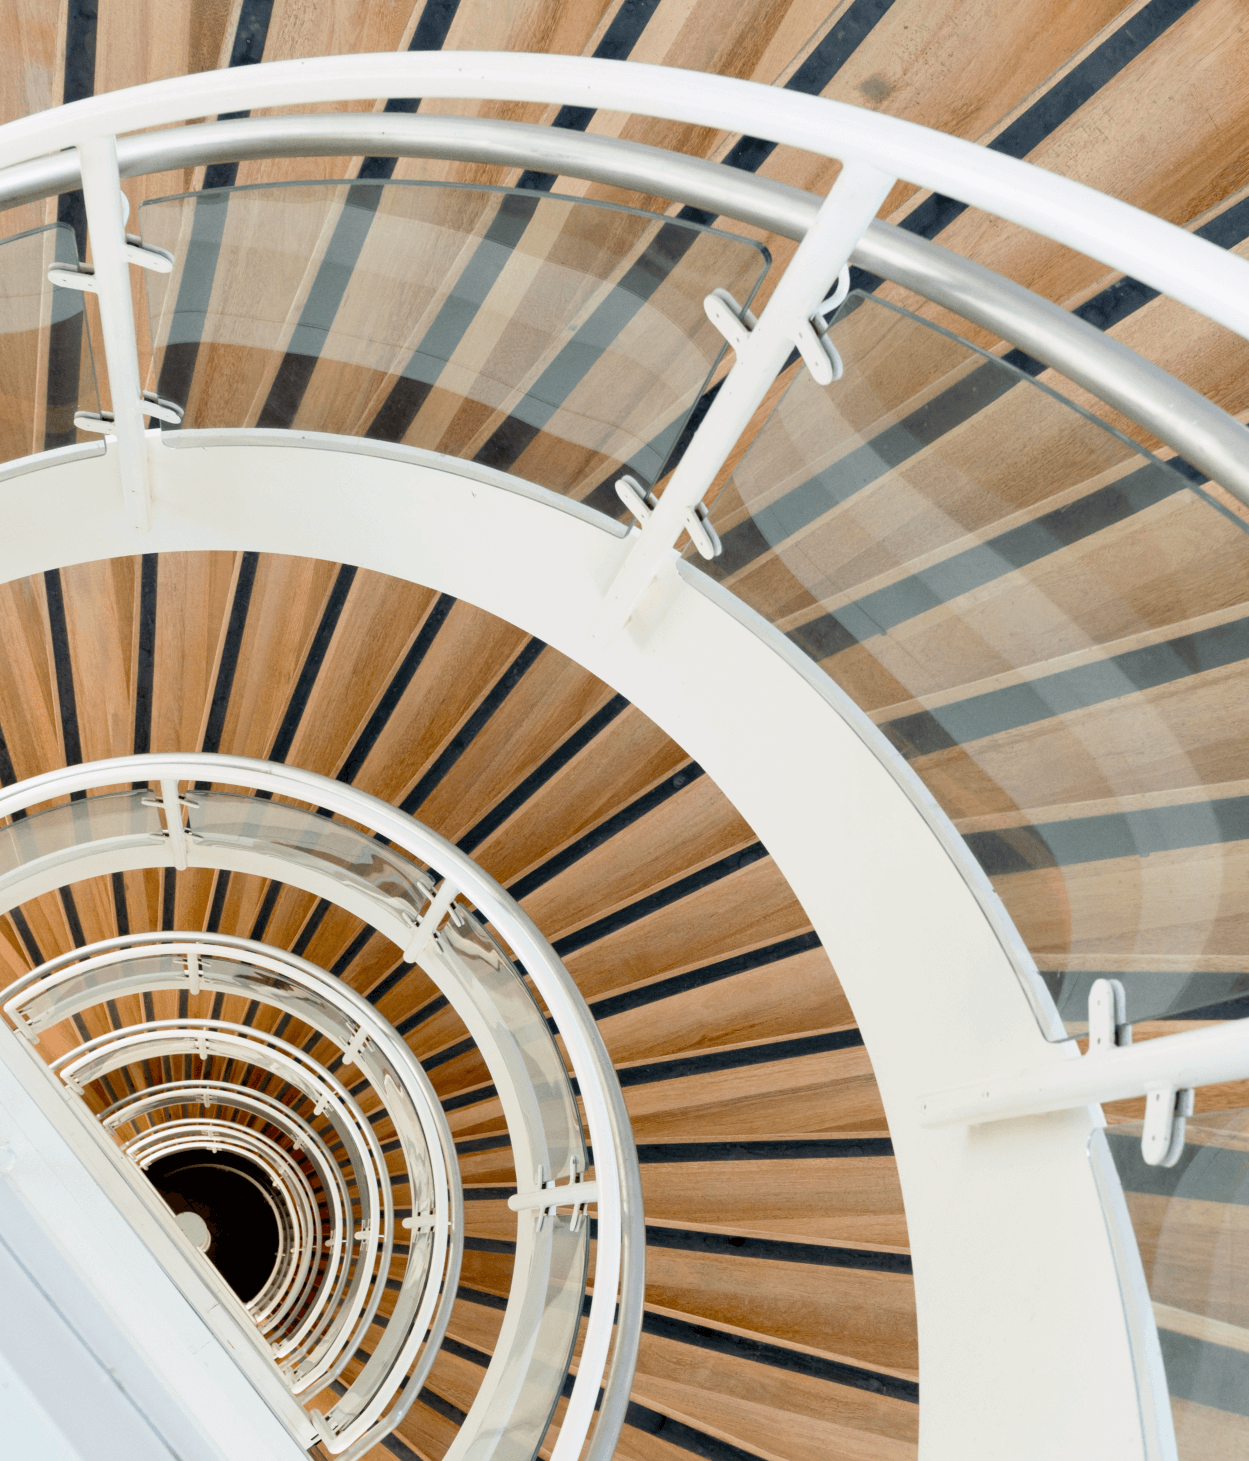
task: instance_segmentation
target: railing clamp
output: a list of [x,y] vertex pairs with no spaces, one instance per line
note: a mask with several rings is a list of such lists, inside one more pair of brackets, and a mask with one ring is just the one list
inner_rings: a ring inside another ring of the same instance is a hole
[[536,1190],[516,1194],[508,1199],[508,1207],[514,1211],[533,1210],[537,1215],[537,1226],[540,1230],[548,1214],[554,1214],[559,1207],[573,1207],[569,1229],[574,1232],[579,1230],[589,1204],[597,1204],[599,1198],[597,1181],[584,1181],[578,1157],[571,1158],[571,1174],[568,1183],[557,1186],[554,1180],[547,1181],[545,1166],[538,1167]]
[[192,950],[185,955],[185,963],[189,984],[189,995],[196,996],[202,992],[201,975],[201,970],[198,951]]
[[[1186,1118],[1194,1113],[1194,1091],[1165,1084],[1147,1089],[1145,1115],[1141,1141],[1142,1158],[1147,1165],[1170,1168],[1177,1163],[1184,1147]],[[1090,989],[1088,1010],[1089,1042],[1087,1058],[1106,1058],[1114,1049],[1129,1047],[1132,1042],[1132,1026],[1127,1020],[1125,986],[1119,979],[1098,978]]]
[[176,780],[162,779],[160,783],[160,796],[143,798],[141,804],[146,807],[156,807],[161,810],[164,825],[161,833],[156,835],[163,837],[170,843],[176,869],[183,870],[188,867],[188,849],[191,843],[202,841],[201,837],[182,822],[181,808],[198,808],[199,802],[178,792]]
[[[849,268],[844,266],[839,276],[837,288],[819,307],[811,319],[800,321],[792,334],[794,344],[815,381],[821,385],[829,385],[843,376],[843,363],[827,332],[825,320],[845,299],[849,291]],[[717,288],[703,300],[707,316],[740,359],[749,346],[750,335],[759,321],[725,289]]]
[[[705,503],[700,502],[685,513],[684,525],[696,549],[704,559],[713,559],[721,553],[722,545],[718,535],[709,522],[709,511]],[[652,512],[658,505],[658,500],[653,491],[647,491],[633,476],[625,475],[616,482],[616,494],[637,520],[639,527],[644,527]]]
[[1194,1110],[1194,1089],[1177,1089],[1169,1085],[1147,1089],[1145,1115],[1141,1142],[1142,1156],[1147,1165],[1168,1168],[1176,1165],[1184,1148],[1186,1118],[1192,1115]]
[[402,1226],[414,1234],[434,1231],[437,1225],[435,1208],[431,1205],[425,1210],[418,1212],[402,1220]]
[[435,938],[437,931],[446,916],[450,916],[457,927],[462,924],[464,915],[455,907],[454,901],[459,891],[448,879],[444,879],[438,892],[419,919],[404,950],[404,961],[415,964],[424,950]]
[[[145,416],[176,425],[181,423],[185,409],[172,401],[158,396],[155,392],[145,391],[141,395],[141,410]],[[108,434],[115,425],[115,412],[102,410],[98,412],[76,411],[74,417],[74,423],[77,429],[90,433]]]
[[360,1056],[369,1037],[368,1031],[361,1025],[356,1028],[347,1045],[343,1048],[342,1061],[343,1065],[358,1065]]
[[1125,988],[1121,980],[1100,978],[1092,984],[1088,999],[1089,1056],[1103,1055],[1112,1049],[1129,1046],[1132,1042],[1132,1027],[1127,1021]]

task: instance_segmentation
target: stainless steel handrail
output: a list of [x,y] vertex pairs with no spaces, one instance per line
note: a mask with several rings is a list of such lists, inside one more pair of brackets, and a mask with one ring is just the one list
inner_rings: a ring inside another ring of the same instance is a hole
[[268,1177],[282,1197],[282,1206],[247,1173],[238,1174],[256,1185],[277,1219],[279,1240],[273,1266],[265,1283],[245,1305],[260,1329],[266,1333],[277,1327],[300,1297],[316,1250],[320,1224],[314,1194],[309,1180],[286,1151],[271,1139],[249,1128],[217,1118],[179,1118],[136,1136],[122,1148],[144,1171],[156,1161],[185,1152],[224,1151],[244,1157]]
[[[196,124],[118,138],[118,164],[123,177],[221,162],[280,157],[378,155],[431,158],[531,168],[620,187],[688,204],[798,240],[803,239],[823,200],[817,195],[718,163],[612,137],[485,118],[369,113],[258,117]],[[922,237],[877,219],[868,228],[850,258],[855,265],[905,287],[1026,351],[1144,428],[1249,506],[1249,430],[1211,401],[1120,342],[1043,297]],[[68,150],[0,169],[0,211],[78,187],[82,179],[77,152]]]
[[189,1080],[136,1090],[99,1113],[100,1124],[113,1131],[173,1106],[226,1106],[273,1125],[291,1140],[293,1147],[302,1151],[317,1175],[330,1215],[328,1234],[320,1227],[317,1241],[329,1255],[314,1296],[310,1295],[302,1319],[292,1322],[284,1335],[270,1339],[275,1359],[282,1360],[298,1347],[317,1322],[321,1312],[340,1291],[343,1283],[336,1282],[341,1268],[345,1274],[344,1216],[350,1212],[351,1204],[345,1177],[319,1133],[291,1108],[269,1096],[220,1081]]
[[[423,964],[450,977],[466,1021],[488,1045],[509,1008],[492,1006],[500,979],[533,1015],[534,1030],[550,1041],[552,1065],[543,1080],[568,1082],[567,1063],[575,1067],[585,1116],[567,1089],[569,1128],[583,1157],[582,1124],[588,1124],[595,1155],[599,1232],[589,1322],[573,1389],[595,1431],[590,1446],[610,1455],[629,1397],[643,1311],[645,1236],[636,1153],[619,1083],[592,1016],[567,972],[535,925],[471,859],[429,829],[376,798],[305,770],[242,758],[188,753],[128,757],[57,770],[0,791],[0,819],[70,793],[144,780],[160,782],[167,827],[131,815],[140,792],[110,793],[77,801],[46,810],[10,824],[3,898],[13,907],[47,876],[63,878],[69,865],[81,869],[85,852],[97,865],[162,866],[185,857],[187,866],[230,866],[253,872],[269,869],[301,888],[321,887],[345,908],[361,902],[364,916]],[[211,1053],[251,1060],[304,1089],[312,1080],[335,1087],[330,1099],[345,1107],[342,1090],[323,1067],[305,1071],[303,1055],[276,1037],[222,1021],[156,1021],[133,1037],[111,1033],[86,1042],[52,1064],[77,1086],[133,1056],[194,1051],[201,1041]],[[266,844],[258,819],[292,815],[306,816],[321,832],[359,838],[369,853],[362,866],[373,868],[381,852],[361,826],[387,840],[412,876],[413,899],[387,896],[344,863],[332,880],[293,844]],[[527,1186],[547,1150],[526,1128],[528,1108],[512,1088],[542,1053],[530,1047],[511,1053],[496,1049],[501,1097],[521,1118],[514,1140],[522,1186]],[[351,826],[274,802],[209,792],[196,795],[190,833],[182,821],[177,783],[201,781],[266,791],[350,818]],[[568,1055],[562,1054],[533,1000],[482,922],[451,903],[457,888],[508,941],[554,1020]],[[420,1387],[408,1384],[389,1413],[357,1437],[351,1426],[338,1429],[346,1461],[372,1447],[396,1424]],[[553,1230],[577,1233],[570,1224],[526,1225],[521,1235],[532,1249],[549,1244]],[[433,895],[421,866],[438,867],[446,894]],[[72,977],[72,969],[61,959],[52,982]],[[516,1331],[524,1353],[532,1347],[532,1334]],[[369,890],[367,899],[352,891],[353,879]],[[551,1357],[535,1355],[546,1373]],[[103,812],[93,833],[93,811]],[[560,1434],[571,1437],[569,1417]],[[98,857],[89,850],[100,837]]]

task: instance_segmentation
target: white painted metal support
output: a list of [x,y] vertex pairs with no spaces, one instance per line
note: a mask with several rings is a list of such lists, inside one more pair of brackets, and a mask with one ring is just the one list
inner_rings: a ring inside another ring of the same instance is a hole
[[195,949],[191,949],[186,956],[186,967],[189,983],[189,992],[191,996],[197,996],[201,991],[201,972],[199,952]]
[[159,784],[166,833],[172,851],[175,869],[184,870],[188,867],[188,850],[189,836],[182,819],[183,802],[178,789],[178,780],[162,779]]
[[[703,559],[711,560],[721,552],[721,541],[710,523],[707,506],[700,502],[685,514],[684,527]],[[627,475],[616,481],[616,494],[634,516],[640,527],[644,526],[659,502],[653,492],[646,491],[634,477]]]
[[130,277],[131,247],[125,235],[115,137],[107,136],[78,142],[83,188],[92,254],[94,292],[98,299],[112,411],[111,433],[116,439],[126,516],[135,532],[149,531],[151,494],[148,467],[146,433]]
[[369,1037],[368,1032],[363,1025],[359,1025],[352,1035],[349,1044],[343,1048],[342,1060],[344,1065],[353,1065],[358,1064],[358,1059]]
[[570,1180],[558,1187],[553,1179],[548,1181],[543,1167],[538,1168],[536,1189],[526,1192],[519,1192],[508,1198],[508,1208],[515,1212],[532,1211],[538,1215],[538,1226],[541,1227],[547,1215],[553,1215],[560,1207],[573,1207],[570,1228],[576,1232],[584,1219],[587,1205],[599,1203],[599,1187],[596,1181],[587,1181],[579,1170],[578,1159],[574,1158]]
[[[144,403],[144,415],[172,424],[180,424],[184,414],[183,407],[150,391],[144,391],[141,396]],[[115,421],[115,414],[111,411],[88,412],[78,410],[73,418],[76,429],[91,433],[107,434],[112,431]]]
[[[928,1128],[964,1124],[980,1124],[1070,1109],[1096,1103],[1150,1095],[1165,1107],[1164,1091],[1170,1091],[1173,1097],[1198,1087],[1249,1078],[1249,1018],[1083,1056],[925,1095],[920,1098],[920,1124]],[[1187,1114],[1176,1105],[1172,1114],[1177,1117]]]
[[893,185],[893,178],[865,164],[847,162],[757,322],[739,342],[736,361],[658,501],[610,586],[591,634],[595,644],[607,645],[625,625],[685,527],[687,514],[701,503],[736,442],[773,383],[800,334],[818,314],[832,280],[837,277]]
[[432,940],[443,920],[450,912],[459,890],[445,878],[438,893],[420,920],[404,950],[404,960],[410,963],[416,962],[421,953]]
[[1178,1090],[1169,1084],[1148,1090],[1142,1140],[1142,1154],[1146,1163],[1153,1166],[1174,1167],[1184,1147],[1186,1118],[1194,1113],[1194,1092],[1191,1088]]
[[1126,1016],[1126,994],[1122,981],[1102,978],[1094,981],[1089,996],[1089,1043],[1088,1056],[1104,1054],[1114,1049],[1131,1045],[1132,1030]]
[[580,1181],[575,1179],[559,1187],[553,1182],[547,1184],[544,1188],[530,1192],[516,1194],[508,1199],[508,1207],[514,1211],[531,1210],[552,1213],[561,1207],[583,1208],[590,1204],[597,1204],[599,1197],[597,1182],[591,1181]]

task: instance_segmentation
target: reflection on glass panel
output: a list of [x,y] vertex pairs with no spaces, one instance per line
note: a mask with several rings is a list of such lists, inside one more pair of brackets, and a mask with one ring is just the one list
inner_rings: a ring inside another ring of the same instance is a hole
[[1125,1191],[1157,1323],[1181,1461],[1203,1461],[1212,1456],[1244,1455],[1249,1445],[1249,1109],[1204,1113],[1188,1120],[1186,1146],[1175,1168],[1147,1167],[1140,1154],[1140,1123],[1110,1127],[1108,1141]]
[[99,438],[78,432],[73,421],[75,410],[98,412],[99,403],[84,312],[85,293],[53,286],[46,277],[51,265],[77,263],[78,255],[73,228],[60,222],[0,241],[0,462]]
[[184,427],[269,427],[331,432],[419,446],[506,470],[619,516],[614,480],[625,467],[649,483],[656,479],[724,344],[701,304],[711,287],[723,286],[743,300],[752,296],[767,264],[767,252],[751,241],[681,220],[539,192],[416,183],[354,183],[237,187],[150,201],[139,210],[144,239],[171,250],[177,261],[173,275],[147,278],[158,394],[185,406]]
[[825,389],[800,368],[711,511],[725,551],[711,563],[686,554],[797,643],[864,709],[932,791],[987,872],[1038,963],[1072,1032],[1084,1028],[1089,984],[1101,974],[1124,980],[1132,1020],[1223,1002],[1249,992],[1249,722],[1249,525],[1234,502],[1181,463],[1164,464],[1027,375],[903,310],[857,295],[832,329],[846,374]]
[[245,849],[255,846],[279,851],[283,856],[345,883],[364,882],[381,900],[414,918],[427,905],[433,887],[428,875],[403,854],[352,827],[300,808],[262,798],[215,792],[193,792],[188,808],[188,825],[193,834],[212,845],[230,845]]
[[11,821],[0,829],[0,880],[22,872],[26,865],[43,858],[71,861],[74,856],[100,851],[102,842],[111,853],[132,846],[146,847],[162,835],[162,820],[152,793],[145,790],[97,794]]

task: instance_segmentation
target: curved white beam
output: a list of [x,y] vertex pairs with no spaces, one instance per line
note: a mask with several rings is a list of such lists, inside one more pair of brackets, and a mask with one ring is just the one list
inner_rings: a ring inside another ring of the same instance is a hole
[[[1062,1064],[1076,1053],[1044,1041],[994,927],[965,876],[940,837],[941,813],[843,693],[747,610],[734,618],[666,565],[647,605],[663,611],[647,637],[627,631],[603,649],[587,633],[626,544],[527,483],[490,491],[479,468],[400,449],[371,454],[368,443],[327,439],[328,451],[290,434],[197,433],[184,449],[153,452],[156,488],[149,551],[255,550],[350,562],[462,597],[538,636],[618,689],[695,756],[753,827],[800,898],[834,963],[868,1045],[897,1156],[914,1262],[923,1384],[921,1452],[925,1460],[1008,1453],[1016,1461],[1047,1461],[1064,1453],[1137,1461],[1166,1418],[1167,1397],[1146,1393],[1143,1421],[1109,1224],[1119,1241],[1123,1217],[1105,1213],[1086,1148],[1101,1122],[1092,1108],[977,1130],[920,1128],[921,1094],[1012,1068]],[[0,474],[0,581],[134,551],[129,530],[117,510],[114,458],[67,453],[31,476]],[[968,1374],[976,1375],[976,1406],[966,1405]]]

